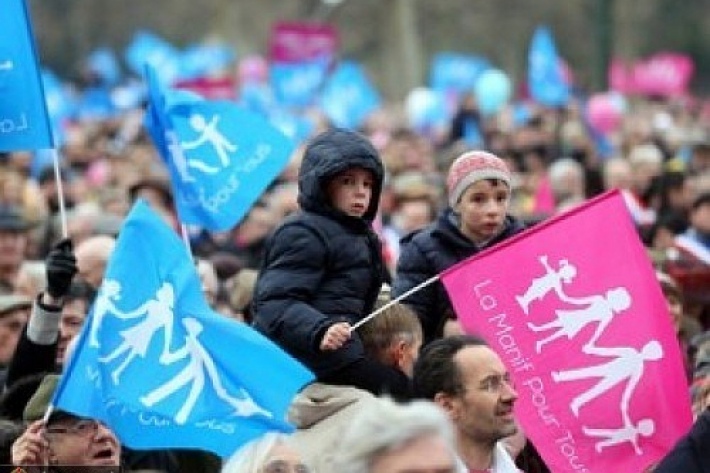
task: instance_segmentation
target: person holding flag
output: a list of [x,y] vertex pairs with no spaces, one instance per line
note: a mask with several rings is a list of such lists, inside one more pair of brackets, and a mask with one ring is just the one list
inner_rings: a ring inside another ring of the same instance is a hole
[[409,378],[399,370],[367,358],[359,335],[351,327],[371,312],[387,274],[381,251],[381,244],[371,226],[377,212],[384,175],[383,165],[373,145],[362,134],[342,129],[331,129],[314,138],[306,148],[299,174],[299,203],[302,211],[287,218],[269,238],[254,293],[254,326],[313,371],[319,381],[339,385],[353,385],[377,394],[385,392],[397,397],[409,397]]
[[[123,447],[144,451],[186,449],[212,453],[224,459],[245,443],[269,431],[291,432],[293,428],[286,419],[286,412],[295,393],[314,379],[312,373],[274,344],[251,328],[214,312],[207,303],[191,256],[171,227],[144,200],[138,200],[124,222],[99,292],[110,298],[110,304],[103,303],[99,317],[94,306],[66,364],[47,410],[70,412],[74,416],[98,420],[113,430]],[[137,264],[142,265],[141,278],[135,278]]]
[[482,151],[468,151],[459,156],[453,163],[448,173],[447,182],[449,205],[437,220],[424,229],[413,233],[403,239],[393,287],[393,295],[399,297],[408,292],[412,292],[403,302],[413,308],[420,318],[423,327],[425,344],[440,336],[448,318],[456,318],[451,303],[441,283],[430,280],[449,267],[523,230],[523,223],[507,213],[510,205],[511,185],[511,174],[505,162],[493,154]]

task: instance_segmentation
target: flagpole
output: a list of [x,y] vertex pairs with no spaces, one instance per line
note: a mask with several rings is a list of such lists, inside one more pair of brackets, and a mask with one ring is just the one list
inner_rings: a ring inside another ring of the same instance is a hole
[[371,313],[351,326],[350,331],[351,333],[389,308],[406,298],[440,279],[440,276],[437,274],[402,294]]
[[181,237],[188,251],[188,253],[191,259],[193,259],[193,254],[192,252],[186,225],[185,224],[181,222],[180,225],[180,231]]
[[54,169],[55,179],[57,190],[59,209],[60,220],[61,224],[62,235],[63,239],[68,237],[67,223],[66,212],[63,189],[62,181],[59,162],[59,157],[56,148],[52,148],[51,150]]

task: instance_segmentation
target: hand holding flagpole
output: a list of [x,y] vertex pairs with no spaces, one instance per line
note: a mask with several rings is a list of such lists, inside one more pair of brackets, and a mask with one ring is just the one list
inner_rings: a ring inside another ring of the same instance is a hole
[[440,275],[435,275],[390,301],[367,316],[351,326],[351,333],[389,308],[415,293],[440,279]]

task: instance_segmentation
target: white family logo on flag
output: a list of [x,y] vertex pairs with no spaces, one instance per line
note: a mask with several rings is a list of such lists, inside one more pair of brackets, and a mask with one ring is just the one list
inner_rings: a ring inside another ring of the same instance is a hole
[[[618,190],[598,197],[536,227],[442,273],[441,278],[465,332],[481,334],[498,353],[518,385],[519,399],[516,405],[517,418],[551,470],[584,473],[605,473],[611,471],[645,471],[665,455],[692,424],[681,354],[665,300],[653,268]],[[599,222],[605,222],[601,233]]]
[[[191,141],[180,141],[179,146],[175,146],[177,139],[170,136],[168,140],[171,145],[171,150],[180,176],[183,182],[194,182],[195,178],[189,173],[189,168],[207,174],[214,174],[230,165],[229,153],[235,153],[238,147],[227,139],[224,134],[220,132],[217,126],[221,117],[215,114],[208,122],[205,116],[200,114],[192,114],[189,120],[190,127],[200,136]],[[198,149],[204,146],[211,146],[219,159],[219,165],[211,165],[207,163],[200,157],[187,157],[184,151]]]
[[119,364],[110,372],[113,385],[120,386],[123,372],[135,361],[136,357],[145,358],[154,336],[163,329],[163,346],[158,361],[161,365],[168,366],[183,360],[188,360],[186,364],[168,381],[140,397],[140,402],[147,407],[152,407],[189,386],[186,400],[174,416],[174,421],[178,424],[184,424],[188,419],[205,386],[205,381],[209,380],[216,396],[234,409],[233,416],[248,417],[255,415],[271,417],[271,413],[260,407],[243,388],[239,390],[240,398],[230,396],[222,383],[217,369],[209,353],[198,340],[205,327],[196,318],[186,317],[181,319],[186,334],[183,345],[174,351],[170,350],[174,332],[174,307],[175,299],[173,285],[165,281],[157,290],[154,298],[131,310],[123,310],[117,306],[121,294],[121,284],[118,280],[106,279],[102,285],[94,305],[94,313],[90,328],[89,345],[97,349],[101,349],[98,334],[105,317],[112,316],[122,320],[141,319],[119,332],[121,342],[107,355],[99,358],[99,363],[112,364],[123,357]]
[[578,274],[577,268],[566,259],[561,259],[556,270],[549,264],[548,257],[544,255],[538,258],[546,273],[533,279],[523,295],[516,295],[516,301],[526,315],[530,315],[530,306],[534,301],[541,300],[548,294],[553,293],[566,308],[555,309],[556,319],[542,324],[527,323],[528,328],[536,334],[553,332],[536,342],[536,350],[539,354],[545,345],[563,337],[572,340],[589,325],[597,324],[593,334],[580,350],[585,354],[606,359],[610,361],[564,371],[552,371],[551,376],[555,383],[591,379],[600,379],[595,385],[575,397],[569,406],[577,418],[583,406],[608,392],[620,383],[625,383],[620,404],[623,426],[607,428],[594,428],[583,426],[582,430],[587,436],[604,439],[595,444],[595,449],[599,452],[605,448],[627,442],[631,443],[636,453],[640,455],[642,451],[638,443],[640,436],[651,436],[655,431],[655,425],[652,419],[642,419],[635,423],[630,417],[629,409],[634,390],[643,376],[645,363],[660,360],[663,356],[662,345],[656,340],[650,340],[640,350],[633,347],[607,347],[596,345],[616,316],[620,316],[632,306],[633,300],[626,287],[618,287],[583,297],[571,297],[564,290],[564,285],[570,285]]

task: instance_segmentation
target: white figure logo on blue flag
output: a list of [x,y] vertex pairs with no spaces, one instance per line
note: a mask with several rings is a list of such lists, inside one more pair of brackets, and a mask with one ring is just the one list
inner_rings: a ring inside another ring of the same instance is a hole
[[244,443],[268,431],[290,432],[294,429],[286,420],[286,412],[296,392],[313,379],[313,374],[272,342],[247,325],[214,312],[206,302],[194,264],[184,245],[175,233],[142,199],[134,205],[122,228],[97,297],[56,393],[53,405],[69,412],[103,421],[115,431],[122,443],[133,448],[199,448],[227,457]]
[[5,0],[0,18],[0,90],[0,152],[4,151],[50,149],[54,148],[51,127],[47,111],[29,14],[24,0]]
[[205,100],[194,95],[161,87],[154,70],[147,66],[146,73],[149,89],[149,107],[146,114],[145,125],[169,170],[178,214],[182,222],[217,231],[229,230],[240,221],[270,184],[287,165],[296,144],[264,118],[239,106],[234,102]]

